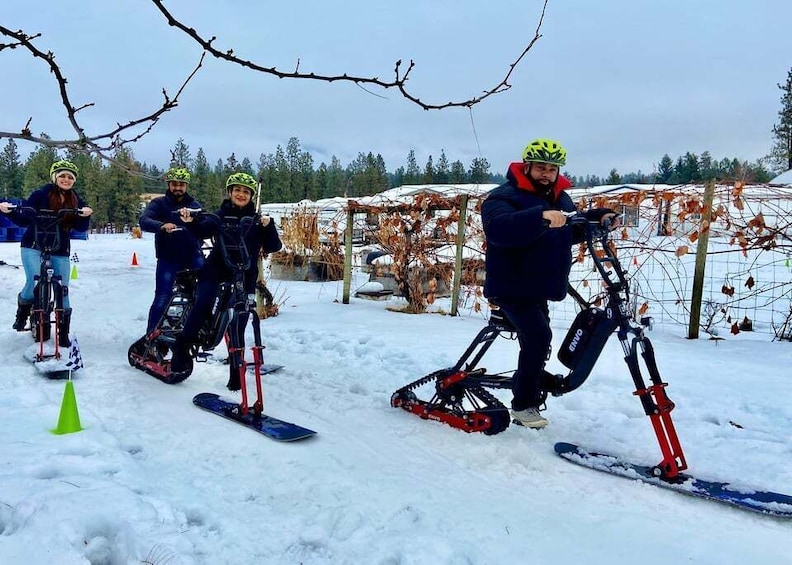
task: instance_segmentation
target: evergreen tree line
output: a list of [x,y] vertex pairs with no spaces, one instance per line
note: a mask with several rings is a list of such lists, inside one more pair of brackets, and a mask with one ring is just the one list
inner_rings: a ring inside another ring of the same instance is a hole
[[569,177],[575,186],[583,187],[618,184],[672,184],[702,183],[712,180],[723,182],[742,181],[750,183],[766,183],[776,175],[767,169],[764,158],[751,164],[736,158],[716,160],[707,150],[700,155],[688,152],[674,160],[668,153],[660,159],[655,172],[647,174],[640,171],[620,174],[614,167],[606,178],[593,175],[582,177]]
[[[181,138],[175,143],[168,166],[186,166],[192,174],[189,192],[207,209],[216,209],[225,195],[224,181],[233,172],[247,172],[260,180],[262,202],[295,202],[305,199],[315,200],[337,196],[356,197],[372,195],[396,186],[418,184],[502,183],[504,175],[491,173],[489,161],[476,157],[468,167],[458,160],[451,163],[443,151],[435,162],[431,154],[423,167],[419,166],[414,151],[410,150],[405,164],[390,174],[381,155],[359,153],[353,162],[344,167],[334,155],[329,164],[323,162],[316,168],[312,155],[301,148],[299,140],[293,136],[284,148],[278,145],[274,153],[260,155],[256,165],[246,157],[240,161],[234,154],[211,165],[201,147],[193,157],[187,143]],[[167,169],[138,162],[129,148],[119,148],[113,156],[115,163],[108,164],[98,157],[70,152],[61,156],[54,148],[38,147],[23,163],[14,139],[10,139],[0,153],[0,198],[23,198],[49,181],[49,166],[60,157],[70,159],[81,169],[75,188],[94,210],[93,225],[100,226],[110,223],[132,225],[137,223],[141,207],[141,194],[165,192],[165,183],[161,180]],[[700,155],[688,152],[674,160],[667,154],[662,157],[654,173],[645,174],[641,172],[620,174],[614,168],[608,177],[567,175],[576,187],[628,183],[656,183],[679,184],[715,179],[721,181],[767,182],[773,177],[761,160],[751,164],[736,158],[716,160],[706,151]],[[140,172],[136,176],[126,171]]]
[[[413,149],[407,155],[407,164],[390,174],[381,155],[359,153],[356,159],[344,167],[334,155],[329,164],[323,162],[316,168],[312,155],[301,148],[299,140],[293,136],[284,147],[278,145],[274,153],[260,155],[256,165],[246,156],[240,161],[233,153],[224,160],[218,159],[212,167],[202,147],[193,156],[185,139],[180,138],[170,152],[171,158],[166,169],[137,161],[129,148],[118,149],[112,156],[115,162],[107,164],[99,158],[72,152],[61,155],[53,148],[39,147],[23,162],[14,139],[10,139],[0,153],[0,198],[26,198],[32,191],[49,182],[49,167],[53,161],[63,158],[73,161],[81,170],[74,188],[94,210],[93,225],[100,226],[109,223],[132,225],[136,223],[140,212],[141,194],[164,193],[166,186],[163,179],[168,167],[181,166],[189,169],[192,175],[189,191],[206,209],[217,209],[225,195],[225,181],[232,172],[247,172],[261,181],[261,202],[295,202],[305,199],[315,200],[337,196],[356,197],[372,195],[402,184],[432,184],[501,183],[505,177],[489,173],[489,164],[485,158],[475,158],[468,168],[459,160],[451,163],[443,151],[435,164],[431,155],[423,167],[419,167]],[[141,173],[136,175],[126,171]]]

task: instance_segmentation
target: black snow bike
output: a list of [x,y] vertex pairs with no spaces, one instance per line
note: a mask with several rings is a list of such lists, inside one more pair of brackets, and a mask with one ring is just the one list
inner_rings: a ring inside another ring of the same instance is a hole
[[189,377],[193,369],[193,359],[204,362],[211,351],[225,340],[229,353],[229,361],[239,372],[243,401],[246,402],[245,374],[247,366],[244,360],[243,334],[244,328],[235,323],[240,317],[247,314],[252,322],[254,341],[252,349],[259,403],[261,398],[261,368],[263,364],[263,349],[259,319],[255,306],[255,295],[247,295],[244,286],[244,273],[255,258],[251,258],[244,240],[245,235],[259,219],[255,217],[231,218],[222,218],[214,214],[196,210],[196,214],[213,216],[219,223],[217,233],[211,237],[212,248],[217,249],[225,264],[233,274],[231,281],[220,284],[209,315],[199,329],[197,343],[190,349],[187,370],[174,374],[170,367],[172,351],[196,298],[199,270],[189,269],[179,272],[175,279],[171,298],[155,329],[132,344],[127,352],[129,364],[168,384],[176,384]]
[[[34,249],[39,250],[41,258],[39,274],[34,276],[33,302],[30,315],[30,328],[33,339],[39,343],[39,351],[36,357],[36,362],[48,359],[60,359],[59,345],[63,341],[59,332],[64,331],[71,314],[71,309],[63,307],[64,295],[66,291],[60,275],[55,274],[51,254],[61,246],[61,225],[67,215],[79,215],[82,209],[62,209],[57,212],[45,209],[38,210],[27,206],[22,206],[18,208],[25,217],[30,218],[33,231]],[[55,329],[54,354],[44,354],[44,343],[51,338],[53,326]]]
[[[609,227],[587,220],[581,213],[568,217],[567,224],[586,229],[585,245],[604,286],[603,307],[586,301],[570,287],[570,294],[581,308],[562,343],[557,359],[570,371],[565,376],[543,372],[542,385],[544,395],[560,396],[575,390],[585,382],[610,336],[615,332],[622,346],[626,363],[645,413],[649,417],[664,459],[655,467],[665,476],[671,478],[688,468],[670,414],[674,406],[664,391],[667,385],[659,374],[653,347],[644,330],[651,323],[650,319],[636,320],[630,306],[629,282],[612,246]],[[509,409],[486,389],[511,389],[511,374],[487,374],[486,368],[477,366],[498,335],[516,339],[516,330],[504,315],[495,307],[486,327],[481,330],[454,366],[436,371],[399,389],[392,394],[391,405],[403,409],[424,419],[436,420],[467,432],[481,432],[490,436],[505,431],[511,420]],[[430,400],[422,400],[416,395],[423,386],[433,391]],[[639,354],[651,382],[648,386],[642,374]]]

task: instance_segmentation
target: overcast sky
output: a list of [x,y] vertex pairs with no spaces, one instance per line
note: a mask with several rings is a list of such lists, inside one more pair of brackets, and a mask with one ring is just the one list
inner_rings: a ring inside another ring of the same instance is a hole
[[[209,59],[182,97],[180,106],[165,116],[155,130],[132,148],[137,159],[165,167],[175,141],[183,136],[194,155],[202,146],[211,164],[234,153],[254,161],[296,136],[318,164],[336,155],[345,166],[361,152],[381,153],[390,172],[405,164],[409,149],[414,149],[420,166],[444,150],[449,159],[469,164],[478,155],[489,160],[492,172],[502,172],[532,138],[549,136],[567,147],[569,174],[606,176],[610,170],[651,172],[665,152],[676,158],[687,151],[755,160],[769,153],[782,95],[780,88],[792,66],[792,0],[550,0],[540,40],[516,69],[509,90],[468,109],[425,111],[391,91],[366,91],[354,85],[280,79]],[[464,100],[496,85],[533,36],[543,2],[536,0],[451,0],[376,2],[370,0],[266,2],[255,0],[166,0],[167,9],[205,36],[217,36],[216,46],[278,70],[293,70],[299,59],[301,71],[392,78],[395,60],[416,61],[409,87],[414,95],[429,103]],[[5,27],[43,34],[36,44],[42,50],[52,50],[68,79],[73,104],[96,104],[78,114],[89,135],[107,132],[114,124],[145,115],[160,107],[162,87],[173,93],[199,60],[201,47],[168,23],[152,3],[145,0],[74,0],[68,1],[4,0],[0,21]],[[20,49],[0,51],[0,131],[19,131],[32,116],[31,130],[59,138],[74,138],[58,98],[57,86],[45,65]],[[33,146],[20,144],[25,157]]]

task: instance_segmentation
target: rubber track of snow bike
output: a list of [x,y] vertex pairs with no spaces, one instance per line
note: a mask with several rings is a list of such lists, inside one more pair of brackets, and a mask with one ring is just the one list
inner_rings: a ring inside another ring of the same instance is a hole
[[[415,414],[424,419],[436,420],[469,433],[482,432],[486,435],[493,435],[504,431],[509,425],[511,420],[509,411],[500,401],[481,386],[475,384],[473,379],[467,382],[468,373],[464,371],[452,372],[448,369],[442,369],[408,384],[394,392],[391,398],[391,405]],[[434,395],[430,401],[419,400],[413,391],[418,388],[436,380]],[[465,398],[473,405],[474,410],[465,410],[461,404]]]

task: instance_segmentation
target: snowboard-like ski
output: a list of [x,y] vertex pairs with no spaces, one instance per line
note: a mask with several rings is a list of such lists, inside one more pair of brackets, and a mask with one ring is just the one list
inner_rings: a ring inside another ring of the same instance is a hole
[[199,393],[193,399],[193,403],[198,407],[243,425],[272,439],[285,442],[296,441],[314,436],[316,432],[298,425],[280,420],[264,414],[256,415],[251,408],[246,414],[241,414],[239,405],[222,399],[215,393]]
[[72,373],[83,367],[82,359],[76,339],[73,338],[71,347],[60,347],[57,355],[53,341],[48,341],[43,344],[32,345],[23,353],[23,357],[31,362],[39,375],[49,379],[56,380],[68,379]]
[[[263,375],[269,374],[278,371],[284,367],[284,365],[272,364],[262,364],[260,368],[260,374]],[[248,363],[246,370],[253,372],[255,369],[255,365],[252,363]]]
[[702,480],[683,473],[671,480],[664,480],[655,474],[656,467],[631,463],[612,455],[594,452],[570,443],[560,442],[555,444],[555,452],[563,458],[576,464],[596,470],[666,488],[685,494],[724,503],[743,509],[784,518],[792,518],[792,496],[769,491],[738,489],[727,483]]

